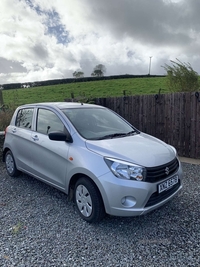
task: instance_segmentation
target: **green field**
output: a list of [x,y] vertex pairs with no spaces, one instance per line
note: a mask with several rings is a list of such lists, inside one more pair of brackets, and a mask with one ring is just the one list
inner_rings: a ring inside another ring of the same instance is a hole
[[78,82],[66,84],[47,86],[18,89],[3,90],[3,94],[4,104],[8,105],[17,106],[23,104],[40,102],[61,101],[71,98],[71,94],[73,93],[75,98],[82,99],[86,99],[106,97],[112,97],[123,96],[125,90],[126,95],[156,94],[157,94],[161,88],[161,93],[168,93],[169,91],[166,84],[166,77],[153,77],[151,78],[134,78],[120,79],[106,80],[87,82]]

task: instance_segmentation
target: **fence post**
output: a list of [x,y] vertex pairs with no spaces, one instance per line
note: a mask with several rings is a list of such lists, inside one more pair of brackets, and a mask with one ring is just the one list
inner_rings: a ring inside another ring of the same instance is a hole
[[3,98],[2,89],[0,87],[0,105],[2,106],[4,103]]

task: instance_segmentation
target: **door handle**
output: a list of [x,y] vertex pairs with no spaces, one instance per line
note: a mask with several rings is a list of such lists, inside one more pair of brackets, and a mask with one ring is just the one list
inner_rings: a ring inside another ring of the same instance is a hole
[[35,136],[32,136],[32,138],[34,141],[38,141],[39,139],[37,135],[33,135]]
[[15,133],[17,131],[16,128],[13,128],[12,131],[12,133]]

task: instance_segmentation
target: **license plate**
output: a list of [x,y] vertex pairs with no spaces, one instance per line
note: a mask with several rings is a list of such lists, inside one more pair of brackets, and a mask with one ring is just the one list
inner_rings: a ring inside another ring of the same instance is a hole
[[160,193],[169,189],[173,186],[178,183],[178,176],[173,176],[175,177],[172,177],[169,179],[158,185],[158,192]]

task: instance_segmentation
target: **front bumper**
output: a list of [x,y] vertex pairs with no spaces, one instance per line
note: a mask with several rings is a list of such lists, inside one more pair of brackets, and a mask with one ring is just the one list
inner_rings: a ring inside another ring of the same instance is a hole
[[[135,181],[116,178],[112,173],[108,173],[105,175],[99,178],[100,184],[101,184],[100,189],[103,199],[106,213],[115,216],[136,216],[140,215],[145,214],[165,204],[166,203],[178,194],[182,187],[182,169],[180,164],[178,171],[164,180],[154,183]],[[158,185],[173,176],[178,174],[178,184],[176,184],[166,191],[159,194],[158,191]]]

